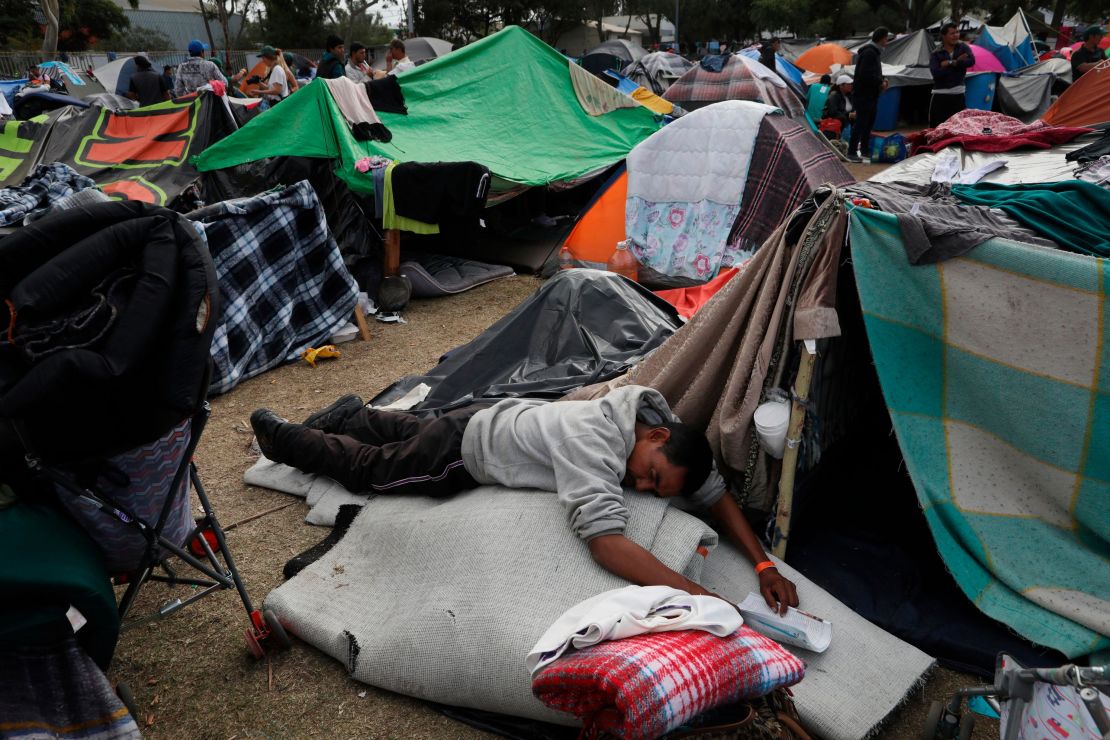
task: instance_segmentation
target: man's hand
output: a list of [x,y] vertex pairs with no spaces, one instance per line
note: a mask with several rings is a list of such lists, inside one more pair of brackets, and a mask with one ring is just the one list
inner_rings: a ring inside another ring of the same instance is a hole
[[795,585],[791,581],[780,574],[776,568],[768,568],[758,575],[760,592],[770,608],[780,615],[785,614],[788,607],[798,607],[799,601]]

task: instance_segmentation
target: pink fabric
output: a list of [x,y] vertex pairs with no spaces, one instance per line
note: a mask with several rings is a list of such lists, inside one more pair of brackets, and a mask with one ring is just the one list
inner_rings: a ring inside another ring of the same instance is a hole
[[1006,68],[991,51],[983,47],[973,44],[971,47],[975,61],[973,65],[969,68],[969,72],[991,72],[1002,73],[1006,72]]
[[[1046,149],[1072,140],[1091,129],[1053,126],[1041,120],[1026,124],[1015,118],[996,112],[968,109],[954,115],[938,127],[917,132],[907,136],[915,154],[924,151],[934,152],[957,143],[967,150],[975,151],[1002,152],[1024,147]],[[989,128],[990,134],[982,133]]]

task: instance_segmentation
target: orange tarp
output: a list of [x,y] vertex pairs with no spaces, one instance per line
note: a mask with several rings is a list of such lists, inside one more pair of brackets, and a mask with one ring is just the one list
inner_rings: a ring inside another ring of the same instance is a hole
[[574,227],[564,244],[574,260],[592,264],[603,268],[615,250],[617,243],[625,239],[625,203],[627,196],[627,173],[625,170],[593,204]]
[[1085,73],[1064,91],[1043,116],[1043,120],[1048,123],[1061,126],[1086,126],[1110,121],[1110,61]]
[[679,315],[687,320],[691,317],[730,280],[739,272],[739,268],[732,267],[722,270],[715,278],[704,284],[692,287],[654,291],[656,295],[674,306]]
[[831,43],[816,45],[799,56],[795,62],[795,66],[810,72],[818,74],[828,74],[833,64],[848,65],[852,63],[852,52],[837,44]]

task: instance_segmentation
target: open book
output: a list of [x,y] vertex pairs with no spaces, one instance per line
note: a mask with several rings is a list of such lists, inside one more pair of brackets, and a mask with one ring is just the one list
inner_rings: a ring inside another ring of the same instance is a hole
[[761,595],[750,592],[738,606],[746,624],[752,629],[775,641],[820,653],[825,651],[831,642],[832,632],[832,624],[828,621],[791,607],[781,616],[772,610]]

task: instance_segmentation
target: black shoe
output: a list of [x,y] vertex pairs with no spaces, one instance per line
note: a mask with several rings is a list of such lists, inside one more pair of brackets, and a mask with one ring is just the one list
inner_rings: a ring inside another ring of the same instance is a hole
[[346,420],[365,405],[363,399],[355,394],[349,394],[341,397],[325,408],[310,415],[304,420],[303,425],[310,428],[332,433],[340,432]]
[[272,410],[261,408],[254,411],[249,420],[255,433],[259,448],[263,455],[270,460],[276,460],[274,442],[277,431],[284,425],[288,424],[287,420],[280,417]]

